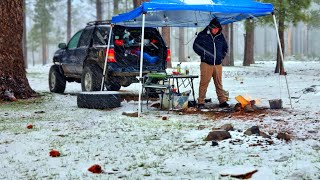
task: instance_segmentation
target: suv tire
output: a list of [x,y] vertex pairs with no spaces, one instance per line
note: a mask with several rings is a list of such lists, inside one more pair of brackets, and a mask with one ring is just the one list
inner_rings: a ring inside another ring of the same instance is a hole
[[49,76],[48,80],[49,82],[49,86],[50,92],[59,93],[63,93],[65,91],[66,85],[66,80],[61,70],[61,67],[58,65],[52,65],[49,71]]
[[77,106],[80,108],[99,109],[106,109],[120,107],[121,105],[122,98],[120,93],[114,92],[82,92],[77,95]]
[[82,91],[100,91],[101,89],[101,83],[103,75],[102,73],[102,69],[96,65],[88,65],[87,67],[86,65],[83,71],[81,79],[81,83]]

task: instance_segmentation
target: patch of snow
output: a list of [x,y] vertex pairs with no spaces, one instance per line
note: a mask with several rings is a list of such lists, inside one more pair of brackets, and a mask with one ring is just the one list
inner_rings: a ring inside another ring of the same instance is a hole
[[[242,67],[238,61],[234,67],[223,67],[223,81],[224,89],[229,91],[229,104],[233,105],[237,103],[234,97],[238,95],[260,100],[258,106],[268,108],[268,99],[282,99],[284,109],[267,110],[255,116],[251,114],[223,116],[206,116],[202,114],[180,114],[175,112],[161,111],[156,108],[146,107],[146,101],[142,101],[142,118],[123,116],[122,112],[137,112],[138,106],[138,101],[123,101],[120,107],[107,110],[83,109],[77,107],[77,94],[81,92],[81,86],[77,83],[67,83],[66,93],[62,94],[49,93],[48,84],[48,77],[49,65],[32,67],[27,70],[29,83],[33,89],[43,94],[42,100],[30,100],[20,103],[0,104],[0,177],[4,179],[143,179],[228,179],[228,177],[221,177],[220,173],[227,169],[240,167],[243,169],[254,168],[259,171],[252,175],[252,179],[319,179],[320,169],[319,149],[320,145],[320,102],[319,95],[320,69],[319,62],[314,61],[302,62],[285,62],[288,84],[291,95],[292,109],[289,100],[284,77],[273,73],[275,62],[259,62],[249,67]],[[232,124],[235,130],[230,132],[232,138],[218,142],[218,146],[211,146],[211,142],[203,141],[210,131],[227,123]],[[269,145],[267,139],[255,135],[247,136],[242,133],[252,126],[259,126],[260,130],[270,135],[273,143]],[[189,67],[190,74],[199,75],[199,63],[182,63],[182,68]],[[218,104],[213,83],[208,86],[207,98],[211,98],[214,104]],[[92,174],[87,169],[95,164],[99,164],[106,173],[100,174]],[[286,142],[276,138],[278,132],[289,132],[293,141]],[[136,83],[124,88],[119,92],[138,92],[140,84]],[[62,155],[56,158],[50,157],[49,152],[53,149],[58,150]],[[197,99],[199,79],[195,79],[194,84]],[[316,87],[316,92],[309,91],[305,93],[305,88]],[[27,124],[33,124],[33,129],[26,129]],[[162,116],[167,116],[167,120],[162,120]]]

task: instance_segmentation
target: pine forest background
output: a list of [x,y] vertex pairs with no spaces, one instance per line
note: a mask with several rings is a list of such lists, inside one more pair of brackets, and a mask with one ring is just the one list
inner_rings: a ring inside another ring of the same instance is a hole
[[[141,4],[141,0],[41,0],[24,0],[25,6],[25,45],[24,51],[27,56],[25,56],[25,67],[32,66],[39,64],[46,64],[51,63],[53,54],[58,48],[58,43],[65,42],[75,33],[86,26],[86,23],[90,21],[111,19],[113,15],[129,11]],[[299,14],[295,14],[293,20],[288,18],[284,20],[284,52],[286,57],[295,60],[320,60],[319,42],[320,38],[320,29],[318,20],[320,19],[319,7],[319,0],[307,0],[300,3],[298,8],[295,12],[300,12],[303,16]],[[251,28],[253,35],[252,46],[253,48],[254,60],[275,60],[277,53],[277,42],[275,28],[270,22],[271,16],[262,20],[255,19],[248,21],[255,24]],[[170,35],[170,40],[166,40],[171,50],[172,61],[178,61],[182,62],[191,61],[199,61],[199,59],[192,50],[192,45],[196,32],[202,31],[202,28],[175,28],[173,27],[169,29]],[[226,36],[231,37],[233,40],[229,42],[232,47],[232,59],[243,61],[246,47],[245,42],[246,34],[250,32],[246,28],[246,20],[229,25],[228,31],[224,32]],[[274,3],[276,10],[280,15],[279,1],[266,0],[264,1]],[[280,2],[287,3],[294,2],[291,0],[281,0]],[[284,17],[291,17],[287,13]],[[284,6],[289,8],[289,4]],[[161,27],[159,31],[163,31]]]

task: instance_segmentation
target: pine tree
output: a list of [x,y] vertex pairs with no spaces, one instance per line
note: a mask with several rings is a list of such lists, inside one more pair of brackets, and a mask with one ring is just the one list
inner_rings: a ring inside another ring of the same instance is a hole
[[0,25],[1,29],[0,38],[0,100],[10,98],[10,100],[14,100],[13,96],[8,97],[8,94],[13,95],[17,98],[28,98],[34,95],[35,93],[31,88],[26,77],[26,71],[24,67],[23,48],[22,44],[23,36],[23,0],[0,0]]
[[[274,5],[275,10],[275,14],[278,20],[278,25],[279,29],[278,29],[283,55],[284,53],[284,48],[285,50],[284,43],[284,31],[286,27],[286,24],[293,23],[291,24],[295,25],[299,22],[302,21],[306,22],[308,19],[308,13],[306,13],[311,4],[312,0],[305,0],[301,1],[293,0],[263,0],[264,2],[271,3]],[[280,56],[280,50],[278,46],[277,53],[277,65],[275,71],[275,73],[285,74],[283,65]],[[273,23],[273,19],[271,17],[267,18],[262,19],[267,23]]]
[[35,14],[33,19],[35,24],[34,25],[32,29],[36,32],[40,34],[40,39],[36,39],[34,40],[41,44],[42,50],[42,60],[43,64],[47,64],[48,58],[48,49],[49,33],[52,32],[52,27],[53,17],[51,13],[54,9],[53,4],[53,0],[37,0],[35,6]]

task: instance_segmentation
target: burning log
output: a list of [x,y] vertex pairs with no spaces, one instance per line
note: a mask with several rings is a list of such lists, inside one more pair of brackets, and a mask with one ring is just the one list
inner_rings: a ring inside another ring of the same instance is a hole
[[245,112],[254,112],[254,111],[259,109],[256,105],[256,101],[254,100],[250,100],[250,101],[244,98],[243,96],[239,95],[235,98],[238,102],[240,102],[235,105],[234,110],[236,112],[242,111],[243,110]]
[[239,95],[234,98],[241,104],[242,108],[243,108],[247,105],[251,103],[243,97],[244,96]]

